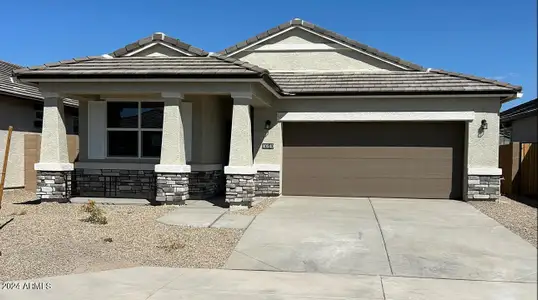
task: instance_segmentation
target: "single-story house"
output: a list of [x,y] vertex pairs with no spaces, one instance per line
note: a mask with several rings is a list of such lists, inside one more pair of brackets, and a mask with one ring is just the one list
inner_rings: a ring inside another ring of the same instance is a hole
[[[13,81],[11,77],[13,70],[23,68],[21,66],[0,60],[0,169],[3,164],[5,150],[8,130],[9,126],[13,126],[13,130],[5,181],[5,188],[21,188],[25,186],[24,135],[32,133],[37,134],[41,133],[43,118],[43,98],[38,88],[34,86]],[[66,111],[66,125],[69,133],[75,133],[77,125],[78,105],[76,101],[69,99],[65,99]]]
[[[319,196],[472,199],[497,199],[501,170],[498,166],[499,111],[502,103],[520,96],[521,87],[484,78],[422,67],[302,20],[294,19],[217,53],[210,53],[161,33],[156,33],[103,56],[77,58],[14,71],[17,80],[38,87],[45,98],[41,161],[34,166],[39,172],[39,198],[54,198],[93,193],[111,196],[126,195],[155,197],[157,201],[181,202],[189,198],[208,198],[223,192],[232,209],[249,207],[254,196],[300,195]],[[80,160],[73,165],[67,161],[64,119],[62,115],[64,97],[79,100]]]
[[538,98],[537,98],[504,111],[500,113],[501,129],[501,135],[503,132],[509,142],[538,143]]

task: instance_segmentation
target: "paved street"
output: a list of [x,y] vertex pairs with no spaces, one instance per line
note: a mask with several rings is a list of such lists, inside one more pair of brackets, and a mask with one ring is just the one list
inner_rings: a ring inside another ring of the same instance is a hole
[[36,299],[45,300],[72,299],[83,300],[87,299],[142,300],[186,299],[198,300],[215,299],[229,300],[244,299],[278,299],[309,300],[334,299],[393,300],[448,300],[503,299],[536,300],[536,284],[526,283],[511,283],[394,277],[335,274],[276,272],[205,269],[183,269],[139,267],[134,268],[38,279],[32,281],[50,283],[50,290],[0,290],[0,300],[31,300]]

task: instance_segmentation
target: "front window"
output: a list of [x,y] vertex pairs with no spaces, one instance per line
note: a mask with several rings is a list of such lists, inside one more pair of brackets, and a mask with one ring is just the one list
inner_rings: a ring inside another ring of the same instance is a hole
[[152,158],[159,158],[161,150],[164,102],[135,102],[119,101],[117,102],[107,102],[107,134],[108,156],[113,157]]

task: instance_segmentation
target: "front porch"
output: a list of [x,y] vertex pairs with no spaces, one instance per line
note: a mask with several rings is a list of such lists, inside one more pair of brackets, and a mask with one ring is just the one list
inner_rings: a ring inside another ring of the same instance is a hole
[[[157,84],[148,82],[133,84],[119,83],[66,83],[54,85],[54,92],[46,92],[40,160],[35,166],[37,173],[37,196],[43,200],[66,200],[72,197],[138,198],[157,203],[184,204],[187,199],[208,199],[220,196],[225,198],[231,209],[250,208],[254,196],[276,196],[280,194],[280,170],[257,169],[253,161],[268,131],[272,129],[266,113],[256,114],[257,110],[264,111],[270,108],[271,99],[261,95],[256,87],[250,84],[182,83]],[[79,156],[74,164],[68,163],[65,127],[62,101],[64,97],[80,100],[80,137]]]

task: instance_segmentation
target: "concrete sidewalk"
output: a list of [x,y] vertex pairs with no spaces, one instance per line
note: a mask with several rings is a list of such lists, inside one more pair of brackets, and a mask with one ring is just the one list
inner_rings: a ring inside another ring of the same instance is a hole
[[175,210],[157,219],[157,221],[168,225],[172,225],[192,227],[230,228],[235,229],[246,229],[251,223],[255,217],[242,215],[232,214],[229,213],[227,208],[216,205],[209,201],[201,200],[187,200],[186,205],[180,206]]
[[0,289],[0,300],[31,300],[36,299],[45,300],[72,299],[83,300],[87,299],[144,300],[187,299],[193,300],[214,299],[228,300],[255,299],[291,299],[296,300],[347,299],[380,300],[384,299],[399,300],[413,299],[420,300],[510,299],[527,300],[536,300],[536,283],[518,283],[410,278],[401,277],[308,273],[292,273],[211,269],[183,269],[148,267],[134,268],[29,280],[25,282],[49,284],[50,289],[40,290]]

